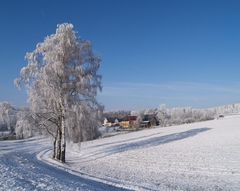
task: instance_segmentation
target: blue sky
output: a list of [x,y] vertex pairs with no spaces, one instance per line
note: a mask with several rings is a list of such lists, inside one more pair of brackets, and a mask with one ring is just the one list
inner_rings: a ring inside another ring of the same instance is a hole
[[25,65],[24,56],[27,51],[32,51],[37,43],[43,41],[44,37],[55,32],[57,23],[72,22],[82,38],[92,41],[95,53],[102,57],[103,63],[100,72],[103,76],[103,92],[97,97],[105,106],[107,110],[128,109],[134,110],[151,107],[156,107],[164,103],[170,106],[208,107],[225,104],[240,102],[240,1],[226,0],[150,0],[84,0],[49,1],[45,0],[33,1],[2,0],[0,8],[0,21],[1,25],[0,36],[0,101],[7,101],[18,106],[26,105],[27,96],[24,91],[19,91],[13,86],[13,81],[19,74],[20,69]]

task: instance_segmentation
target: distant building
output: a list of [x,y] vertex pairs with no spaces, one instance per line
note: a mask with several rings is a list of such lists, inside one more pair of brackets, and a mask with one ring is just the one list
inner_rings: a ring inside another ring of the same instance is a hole
[[107,127],[118,126],[119,126],[119,119],[115,118],[105,118],[103,124],[103,126]]
[[159,121],[156,116],[157,115],[151,114],[147,114],[149,115],[144,115],[143,119],[141,123],[141,127],[144,128],[148,128],[153,126],[157,126],[159,125]]
[[133,116],[129,115],[129,116],[124,117],[119,124],[120,124],[121,127],[126,128],[132,128],[134,125],[137,119],[137,116]]
[[[107,127],[120,126],[123,128],[131,128],[135,127],[135,126],[137,122],[137,116],[129,115],[121,119],[115,118],[105,118],[104,121],[103,126]],[[159,122],[156,116],[157,115],[144,115],[144,117],[140,125],[143,128],[148,128],[154,126],[158,126],[159,124]]]
[[112,125],[112,123],[106,118],[105,117],[103,124],[103,126],[107,127],[111,127]]

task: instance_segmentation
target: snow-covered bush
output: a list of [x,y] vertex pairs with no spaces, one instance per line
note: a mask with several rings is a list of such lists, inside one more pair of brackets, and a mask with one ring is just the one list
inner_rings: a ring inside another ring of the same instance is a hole
[[31,117],[31,113],[29,109],[27,108],[22,108],[17,114],[17,121],[15,129],[16,137],[18,139],[23,139],[31,137],[36,134],[37,134],[38,130],[35,126],[34,122]]
[[29,124],[28,120],[18,120],[16,126],[15,132],[16,134],[16,138],[19,139],[23,139],[27,138],[32,137],[32,129],[31,124]]
[[7,102],[2,102],[4,103],[0,103],[0,131],[11,131],[9,132],[13,133],[16,125],[17,117],[17,112],[18,112],[16,108],[14,108],[11,104]]

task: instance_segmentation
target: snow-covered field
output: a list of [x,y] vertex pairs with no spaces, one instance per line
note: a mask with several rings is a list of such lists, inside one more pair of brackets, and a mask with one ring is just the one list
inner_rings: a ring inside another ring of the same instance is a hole
[[135,185],[138,190],[166,190],[213,191],[228,190],[235,191],[240,191],[240,116],[233,116],[218,120],[161,128],[157,128],[130,133],[102,139],[86,142],[79,145],[69,145],[67,155],[67,163],[65,167],[91,175],[105,180],[114,181],[127,185]]
[[[157,190],[170,191],[174,190],[193,191],[240,191],[240,116],[230,116],[223,119],[211,121],[171,127],[150,129],[96,140],[83,143],[80,145],[76,144],[68,145],[67,158],[67,164],[61,166],[49,158],[51,145],[49,147],[49,141],[42,138],[34,138],[26,140],[16,141],[0,141],[0,191],[11,190],[100,190],[124,190],[116,186],[123,186],[123,188],[127,188],[135,190]],[[36,155],[44,161],[38,161]],[[52,166],[43,162],[52,163]],[[60,169],[56,168],[57,165]]]

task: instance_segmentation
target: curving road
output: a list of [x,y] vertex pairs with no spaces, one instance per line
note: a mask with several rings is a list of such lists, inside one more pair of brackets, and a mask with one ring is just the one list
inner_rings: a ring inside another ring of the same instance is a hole
[[36,158],[36,154],[42,150],[49,147],[44,144],[40,144],[38,139],[38,141],[32,139],[29,141],[0,141],[0,191],[20,191],[24,190],[29,191],[42,191],[40,190],[49,191],[83,191],[87,190],[91,191],[93,190],[100,191],[111,191],[126,190],[119,188],[115,187],[103,183],[73,175],[67,172],[44,163]]

